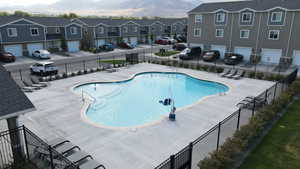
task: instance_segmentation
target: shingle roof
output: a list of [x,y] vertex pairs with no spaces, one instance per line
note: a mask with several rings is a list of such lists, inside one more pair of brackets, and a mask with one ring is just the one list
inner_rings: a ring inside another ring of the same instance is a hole
[[20,89],[14,81],[10,76],[9,74],[1,64],[0,66],[0,119],[7,118],[11,116],[15,116],[17,112],[18,113],[29,111],[34,109],[34,105],[31,102]]
[[129,21],[129,20],[118,19],[102,18],[80,18],[78,19],[90,26],[96,26],[102,23],[103,24],[111,26],[118,26],[125,23]]
[[0,16],[0,26],[23,18],[36,23],[46,26],[53,26],[62,27],[68,24],[72,23],[71,20],[59,17],[28,17],[10,16]]
[[162,18],[157,21],[160,21],[165,24],[168,25],[173,25],[171,24],[182,22],[180,23],[186,24],[187,22],[187,18]]
[[232,12],[239,11],[243,9],[248,8],[253,9],[259,11],[263,11],[277,7],[280,7],[292,10],[300,9],[300,1],[298,0],[246,0],[244,1],[222,2],[208,3],[203,3],[189,12],[189,13],[198,12],[213,12],[219,9],[223,9]]

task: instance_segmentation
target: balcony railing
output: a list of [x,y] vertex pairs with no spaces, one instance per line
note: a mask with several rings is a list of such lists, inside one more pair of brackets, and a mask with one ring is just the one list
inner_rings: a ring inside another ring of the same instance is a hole
[[46,38],[47,40],[50,39],[61,39],[63,37],[62,34],[46,34]]

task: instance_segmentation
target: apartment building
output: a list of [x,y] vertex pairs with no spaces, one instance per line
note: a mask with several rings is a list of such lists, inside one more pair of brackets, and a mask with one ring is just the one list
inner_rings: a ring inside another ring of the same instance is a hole
[[224,2],[208,3],[204,3],[189,12],[188,13],[188,43],[192,46],[200,46],[205,49],[219,50],[222,58],[226,52],[232,52],[239,53],[244,55],[244,60],[248,62],[255,57],[260,58],[260,62],[264,64],[274,64],[285,63],[289,64],[300,65],[300,40],[298,37],[300,34],[300,1],[296,0],[251,0],[247,1]]
[[12,53],[16,56],[31,56],[34,51],[40,49],[57,50],[61,50],[61,43],[64,41],[66,48],[65,50],[72,52],[78,51],[80,48],[80,42],[82,38],[82,29],[81,25],[74,23],[67,19],[51,17],[26,17],[4,16],[0,16],[0,50]]

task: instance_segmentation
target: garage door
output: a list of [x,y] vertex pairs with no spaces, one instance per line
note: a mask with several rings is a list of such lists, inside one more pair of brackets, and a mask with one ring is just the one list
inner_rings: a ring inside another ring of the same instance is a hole
[[11,53],[17,57],[22,56],[23,54],[22,45],[5,45],[4,48],[5,51]]
[[252,53],[252,48],[246,47],[235,47],[234,52],[240,54],[242,54],[244,57],[244,61],[249,62],[250,61],[250,57]]
[[138,40],[137,37],[130,37],[130,43],[135,46],[138,44]]
[[293,60],[293,65],[295,65],[300,66],[300,50],[296,50],[294,51]]
[[225,55],[226,50],[226,46],[218,45],[212,45],[211,48],[211,50],[217,50],[221,53],[220,54],[221,59],[223,59]]
[[27,47],[27,49],[30,57],[31,55],[32,57],[32,54],[34,51],[43,49],[43,44],[41,43],[36,43],[32,44],[28,44]]
[[204,49],[203,45],[204,46],[203,44],[191,43],[190,42],[190,47],[201,47],[201,49]]
[[68,45],[68,51],[71,52],[75,52],[79,51],[80,45],[79,41],[72,41],[67,43]]
[[96,40],[96,43],[97,47],[101,46],[105,44],[105,40]]
[[280,49],[262,49],[262,53],[261,56],[262,54],[261,62],[267,64],[279,64],[281,56],[282,56],[282,50]]

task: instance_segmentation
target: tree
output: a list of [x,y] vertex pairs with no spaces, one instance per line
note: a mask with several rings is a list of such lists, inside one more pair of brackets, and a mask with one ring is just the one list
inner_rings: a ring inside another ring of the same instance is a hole
[[58,16],[60,17],[68,19],[72,19],[80,17],[75,13],[68,13],[70,14],[64,14]]
[[8,12],[0,12],[0,16],[9,16]]
[[23,11],[18,10],[16,11],[15,11],[13,15],[16,16],[24,17],[28,17],[32,15],[28,13]]

